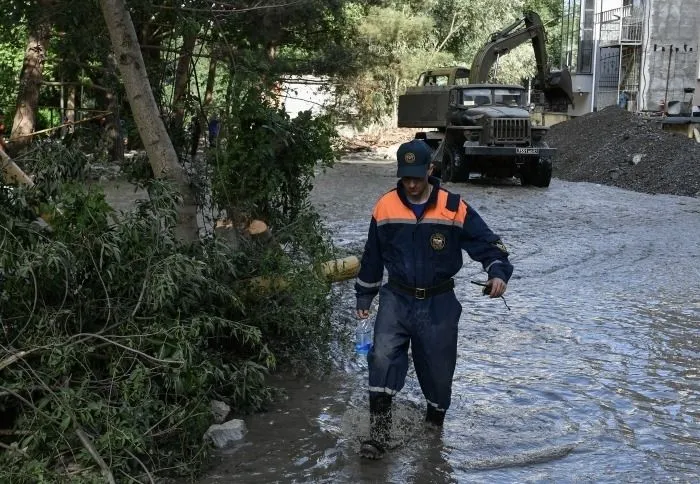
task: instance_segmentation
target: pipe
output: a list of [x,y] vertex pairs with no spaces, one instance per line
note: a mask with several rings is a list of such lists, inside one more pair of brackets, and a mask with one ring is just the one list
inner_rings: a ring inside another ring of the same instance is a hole
[[598,54],[600,42],[600,30],[601,22],[598,22],[598,27],[596,30],[596,20],[602,20],[602,18],[599,19],[597,12],[602,12],[602,0],[601,0],[600,7],[600,11],[597,6],[598,4],[597,0],[594,10],[594,25],[593,44],[592,73],[591,100],[590,112],[594,112],[596,109],[595,100],[596,102],[597,84],[596,78],[598,71],[598,67],[597,63],[598,59]]
[[668,111],[668,94],[670,78],[670,70],[673,51],[673,45],[671,45],[669,51],[669,57],[667,69],[666,84],[665,88],[664,105],[664,111],[667,115]]

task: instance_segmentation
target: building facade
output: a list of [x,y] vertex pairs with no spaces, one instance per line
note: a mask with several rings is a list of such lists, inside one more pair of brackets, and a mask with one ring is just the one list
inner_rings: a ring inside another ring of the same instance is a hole
[[693,98],[696,85],[700,86],[700,0],[563,0],[562,35],[562,66],[568,66],[572,74],[575,104],[568,114],[579,115],[617,104],[631,111],[663,111],[681,107],[689,110],[691,104],[700,104],[700,91]]

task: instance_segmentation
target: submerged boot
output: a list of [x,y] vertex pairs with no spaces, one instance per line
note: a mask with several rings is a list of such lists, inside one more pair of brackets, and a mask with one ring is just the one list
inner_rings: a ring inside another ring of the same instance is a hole
[[425,421],[431,425],[437,428],[441,428],[443,425],[446,412],[439,410],[431,404],[428,404],[426,414]]
[[390,436],[390,431],[392,423],[391,407],[392,401],[392,396],[385,394],[380,394],[376,395],[370,395],[370,439],[361,443],[360,456],[370,459],[380,459],[386,451]]

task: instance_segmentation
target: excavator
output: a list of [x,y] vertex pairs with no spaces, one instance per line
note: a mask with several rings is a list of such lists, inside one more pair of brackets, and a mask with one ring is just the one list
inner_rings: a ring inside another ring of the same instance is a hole
[[567,70],[546,72],[545,32],[539,14],[527,10],[522,18],[492,35],[475,57],[470,68],[460,67],[430,69],[421,74],[416,85],[408,88],[399,98],[398,113],[398,127],[424,129],[415,134],[415,138],[424,139],[434,150],[434,160],[438,174],[445,181],[458,182],[468,180],[473,173],[495,178],[518,177],[523,185],[548,187],[551,179],[553,150],[544,139],[549,128],[531,123],[526,89],[522,86],[489,83],[491,69],[500,57],[519,45],[531,39],[537,63],[537,79],[535,87],[545,95],[546,109],[565,111],[573,101],[571,77]]
[[545,30],[539,15],[533,11],[526,11],[522,17],[500,31],[491,35],[489,42],[482,47],[473,59],[469,75],[470,83],[476,84],[489,82],[491,69],[501,56],[505,55],[512,49],[531,39],[536,61],[536,78],[535,89],[542,91],[549,106],[554,110],[566,111],[568,105],[574,102],[571,77],[568,70],[555,70],[547,72],[546,35]]

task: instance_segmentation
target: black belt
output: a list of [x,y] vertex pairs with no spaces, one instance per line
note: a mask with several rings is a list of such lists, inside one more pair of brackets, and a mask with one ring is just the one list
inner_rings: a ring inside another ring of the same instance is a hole
[[415,297],[417,299],[422,300],[432,296],[450,291],[454,288],[454,280],[451,278],[437,285],[426,288],[419,288],[407,285],[393,278],[389,278],[388,282],[388,286]]

